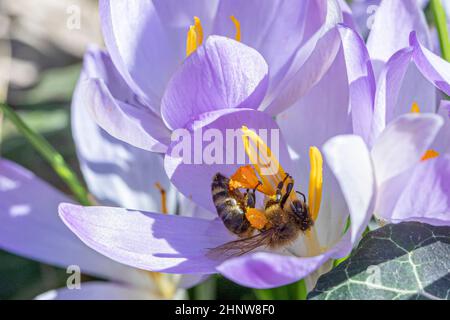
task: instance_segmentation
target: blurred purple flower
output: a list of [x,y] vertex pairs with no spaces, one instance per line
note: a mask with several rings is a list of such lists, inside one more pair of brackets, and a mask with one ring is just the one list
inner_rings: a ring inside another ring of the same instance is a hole
[[[368,39],[368,49],[378,77],[373,118],[369,139],[365,139],[367,146],[355,136],[346,136],[338,137],[329,142],[326,148],[335,168],[340,168],[342,174],[337,178],[342,186],[347,180],[345,170],[351,170],[347,162],[346,156],[332,152],[339,149],[351,151],[352,156],[370,159],[372,171],[376,182],[373,197],[375,204],[372,212],[384,222],[418,221],[436,225],[450,225],[450,138],[450,104],[444,100],[439,103],[442,94],[438,89],[450,96],[450,64],[432,52],[432,44],[429,30],[423,12],[414,0],[404,1],[382,1],[376,15],[373,27]],[[415,116],[410,112],[424,114]],[[353,189],[349,186],[350,194]]]

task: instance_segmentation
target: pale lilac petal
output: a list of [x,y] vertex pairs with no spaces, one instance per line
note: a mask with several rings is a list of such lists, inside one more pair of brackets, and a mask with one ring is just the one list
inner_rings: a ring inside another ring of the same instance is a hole
[[436,110],[436,89],[424,76],[412,61],[413,51],[410,47],[398,52],[387,62],[378,79],[377,92],[375,100],[374,119],[371,135],[371,143],[382,132],[387,124],[399,116],[405,114],[410,113],[413,103],[417,103],[422,113],[432,112],[433,114]]
[[438,111],[438,114],[441,115],[444,120],[444,124],[438,135],[435,140],[431,148],[442,154],[446,153],[450,153],[450,101],[446,100],[443,100]]
[[343,23],[348,26],[355,30],[356,30],[356,27],[353,15],[352,10],[349,5],[345,0],[338,0],[338,3],[342,11],[343,17]]
[[214,34],[231,37],[235,35],[235,27],[229,16],[234,15],[241,23],[242,37],[242,42],[259,51],[269,64],[271,72],[271,85],[275,85],[272,80],[280,76],[285,70],[295,52],[316,32],[321,28],[325,21],[327,6],[325,0],[274,0],[270,1],[248,0],[244,1],[236,0],[220,1],[218,13],[215,20]]
[[394,182],[395,186],[391,186],[390,190],[394,190],[397,194],[396,203],[392,206],[394,210],[377,212],[382,218],[390,222],[397,223],[407,221],[416,221],[439,226],[446,225],[450,225],[450,155],[444,155],[420,163],[410,173],[410,177],[407,183],[398,183]]
[[432,114],[407,114],[398,118],[389,125],[386,128],[375,142],[374,146],[371,152],[373,161],[377,184],[380,185],[392,178],[413,167],[418,163],[435,138],[443,124],[443,120],[440,116]]
[[257,109],[265,95],[268,83],[268,67],[262,56],[255,50],[234,40],[217,36],[210,36],[206,42],[187,58],[169,82],[163,98],[161,111],[164,121],[171,129],[184,128],[188,123],[197,119],[203,113],[222,109],[237,108],[248,108]]
[[325,33],[322,37],[316,36],[311,39],[298,51],[294,61],[282,80],[278,84],[276,88],[271,91],[265,100],[262,108],[266,112],[275,116],[287,109],[308,93],[321,79],[328,70],[335,59],[340,47],[340,39],[338,31],[334,28]]
[[86,53],[83,70],[73,97],[73,105],[79,105],[90,110],[91,115],[97,123],[101,127],[117,139],[122,140],[135,146],[144,149],[159,152],[164,152],[166,148],[166,144],[170,141],[170,134],[160,118],[147,107],[141,104],[136,96],[124,82],[121,77],[117,72],[108,55],[99,49],[93,48]]
[[427,23],[423,12],[415,0],[404,0],[400,1],[382,1],[376,13],[373,25],[367,42],[367,46],[371,57],[379,66],[388,61],[394,53],[404,48],[409,47],[409,36],[412,31],[416,31],[420,38],[422,43],[425,43],[427,47],[431,47],[431,42]]
[[349,94],[349,104],[352,115],[353,133],[361,136],[366,142],[369,139],[372,120],[375,91],[375,80],[369,55],[365,46],[364,42],[356,32],[349,28],[341,27],[339,29],[342,41],[342,46],[345,60]]
[[152,1],[118,1],[100,0],[99,9],[104,39],[109,53],[117,69],[133,91],[137,93],[155,111],[159,110],[159,104],[165,85],[181,60],[183,52],[177,52],[160,18]]
[[270,90],[267,97],[264,101],[261,109],[275,116],[290,107],[306,94],[318,83],[329,68],[334,60],[339,49],[340,43],[340,39],[336,27],[337,24],[342,22],[343,18],[341,9],[335,0],[323,2],[317,2],[320,8],[326,4],[326,17],[324,22],[320,28],[300,47],[292,58],[292,60],[283,72],[281,77],[272,81]]
[[215,268],[222,260],[211,259],[206,256],[210,249],[216,247],[233,239],[220,220],[213,221],[172,215],[155,214],[110,207],[85,207],[66,204],[62,204],[59,208],[60,216],[68,227],[88,246],[112,259],[130,266],[145,270],[168,273],[190,273],[203,274],[216,273]]
[[342,257],[349,253],[352,247],[347,236],[333,248],[320,255],[312,257],[305,257],[285,256],[273,253],[262,252],[250,253],[250,254],[228,260],[223,263],[217,268],[220,273],[229,279],[241,285],[249,287],[263,289],[277,287],[298,281],[306,277],[318,269],[330,259]]
[[81,287],[78,289],[73,289],[63,288],[46,292],[36,297],[35,300],[158,300],[163,298],[156,293],[149,290],[141,289],[129,286],[105,282],[93,281],[91,282],[85,282],[81,283]]
[[324,152],[326,160],[332,171],[337,179],[346,201],[349,210],[351,223],[349,232],[352,244],[356,243],[369,222],[371,217],[375,199],[375,179],[369,151],[361,137],[352,135],[345,135],[332,138],[324,147]]
[[414,49],[413,59],[417,66],[424,76],[438,88],[448,95],[450,95],[450,63],[446,61],[428,49],[420,43],[415,32],[412,32],[410,39],[411,45]]
[[6,160],[0,160],[0,247],[5,250],[49,264],[65,268],[71,265],[76,265],[80,267],[82,272],[103,278],[108,278],[130,283],[144,283],[143,273],[115,262],[97,253],[86,246],[71,232],[64,225],[58,217],[58,206],[60,202],[66,202],[71,200],[38,178],[34,174],[15,164]]
[[167,192],[167,202],[169,211],[174,213],[176,208],[175,191],[164,171],[162,154],[149,152],[132,146],[113,137],[98,126],[92,118],[86,106],[80,103],[79,95],[75,94],[71,109],[72,132],[81,169],[89,190],[98,202],[104,205],[118,206],[142,210],[161,211],[161,194],[154,184],[159,183]]
[[[165,169],[172,182],[180,192],[197,204],[214,213],[216,212],[211,196],[211,183],[215,174],[219,172],[230,177],[236,171],[239,166],[249,164],[243,147],[241,127],[245,125],[258,133],[267,135],[263,139],[267,142],[273,153],[277,155],[280,163],[286,171],[294,175],[296,171],[292,169],[289,155],[280,132],[274,120],[265,113],[250,109],[226,109],[213,113],[205,114],[201,121],[193,122],[191,130],[186,130],[183,138],[174,140],[167,153],[165,160]],[[177,149],[182,145],[180,140],[189,142],[190,148],[184,154]],[[232,136],[236,132],[236,137]]]

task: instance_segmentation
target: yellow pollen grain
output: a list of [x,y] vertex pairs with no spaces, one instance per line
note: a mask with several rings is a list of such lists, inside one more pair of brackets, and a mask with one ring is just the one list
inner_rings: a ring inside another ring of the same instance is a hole
[[413,102],[411,109],[411,113],[420,113],[420,108],[417,102]]
[[317,219],[319,213],[321,202],[322,197],[323,179],[323,159],[321,153],[317,147],[310,147],[309,153],[311,170],[310,170],[308,199],[310,212],[311,216],[314,221]]
[[421,161],[425,161],[430,159],[437,158],[439,156],[439,152],[436,151],[432,149],[428,150],[427,150],[423,156],[422,155]]
[[248,221],[250,222],[251,226],[258,230],[260,230],[264,228],[268,222],[264,212],[258,209],[254,208],[247,208],[246,211],[245,215]]
[[240,42],[241,40],[241,26],[239,20],[235,18],[236,17],[232,15],[230,18],[234,24],[236,29],[235,40]]

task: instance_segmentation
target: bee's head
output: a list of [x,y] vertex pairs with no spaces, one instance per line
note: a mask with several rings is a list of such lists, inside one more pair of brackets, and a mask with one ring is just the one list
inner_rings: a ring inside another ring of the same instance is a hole
[[298,200],[296,200],[292,202],[291,201],[290,206],[292,213],[296,216],[296,220],[299,224],[301,229],[304,231],[308,230],[313,224],[313,220],[311,218],[307,204],[305,202]]

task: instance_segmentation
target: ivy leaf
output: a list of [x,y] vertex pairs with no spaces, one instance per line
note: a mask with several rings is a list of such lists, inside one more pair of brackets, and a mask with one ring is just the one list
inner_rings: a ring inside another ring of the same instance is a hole
[[414,222],[407,222],[395,225],[391,224],[368,233],[348,260],[344,262],[327,274],[320,278],[314,291],[310,293],[308,299],[319,300],[350,299],[362,299],[366,300],[383,299],[391,300],[396,299],[450,299],[450,227],[436,227]]

